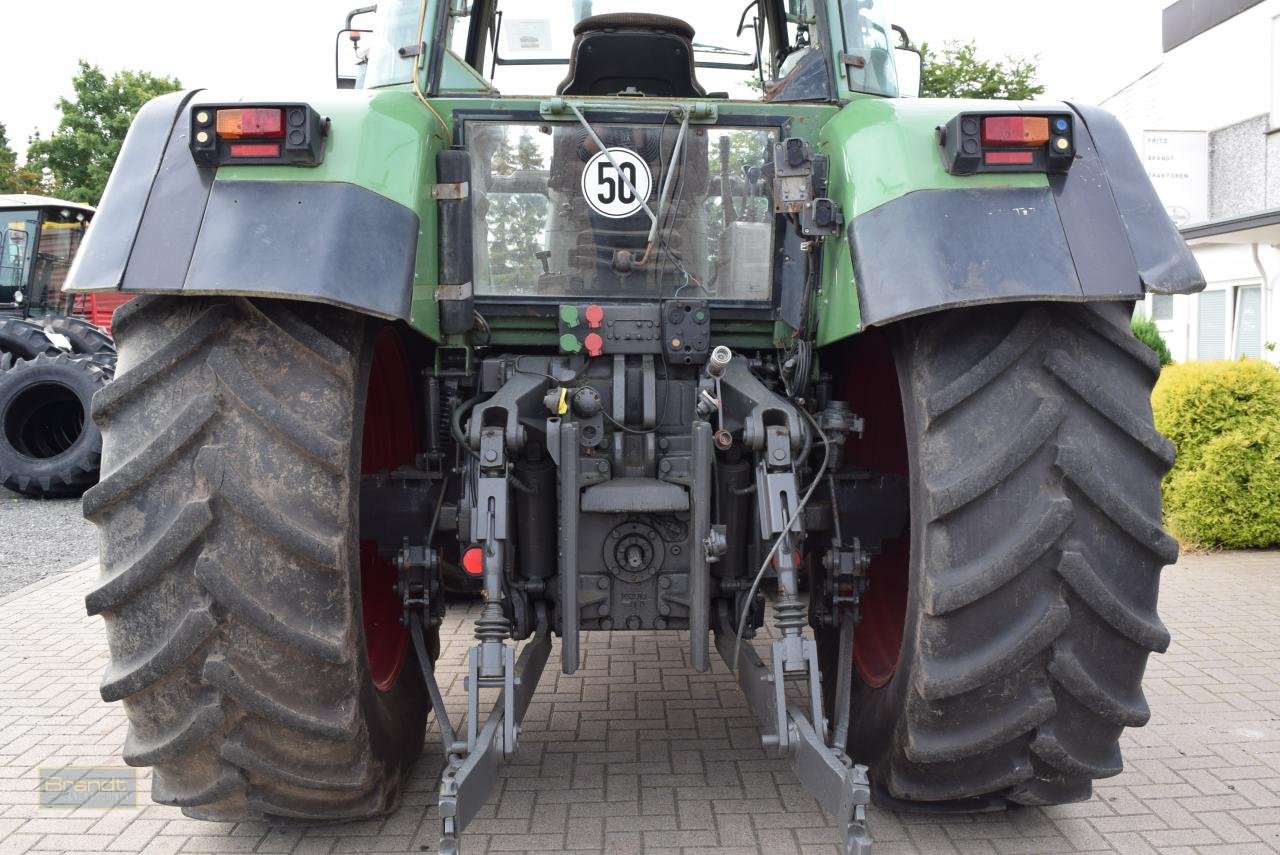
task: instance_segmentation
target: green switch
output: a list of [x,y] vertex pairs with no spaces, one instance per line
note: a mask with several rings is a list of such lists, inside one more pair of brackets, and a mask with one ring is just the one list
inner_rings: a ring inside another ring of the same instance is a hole
[[[578,306],[571,304],[561,304],[559,310],[560,319],[563,325],[567,327],[576,327],[580,325],[581,321]],[[576,352],[577,348],[573,350]]]
[[581,343],[574,335],[566,333],[560,337],[560,347],[563,352],[572,353],[577,353],[581,351],[582,347]]

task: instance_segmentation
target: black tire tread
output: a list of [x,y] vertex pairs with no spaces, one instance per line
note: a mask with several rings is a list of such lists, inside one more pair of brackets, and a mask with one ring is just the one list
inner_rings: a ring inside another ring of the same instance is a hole
[[1122,768],[1118,740],[1124,727],[1141,726],[1151,716],[1140,685],[1147,655],[1167,648],[1170,635],[1154,611],[1159,571],[1177,557],[1177,542],[1160,526],[1159,481],[1172,462],[1172,446],[1153,429],[1148,396],[1160,369],[1151,351],[1128,332],[1129,303],[1092,305],[1020,304],[950,312],[902,324],[896,351],[907,409],[908,441],[915,450],[913,485],[925,492],[913,513],[913,565],[919,598],[899,671],[911,675],[889,746],[858,745],[856,702],[850,754],[869,765],[878,785],[894,800],[985,803],[994,797],[1021,804],[1050,804],[1089,798],[1092,779],[1117,774]]
[[41,355],[55,355],[62,352],[48,337],[38,323],[22,318],[6,317],[0,319],[0,351],[10,355],[14,364],[21,360],[29,360]]
[[153,765],[153,798],[202,819],[332,820],[376,816],[393,808],[401,780],[422,746],[412,735],[375,738],[368,664],[363,654],[352,502],[352,458],[353,412],[365,339],[363,327],[348,314],[318,306],[287,307],[276,301],[222,298],[137,298],[121,308],[114,325],[121,350],[119,375],[94,402],[105,439],[104,480],[85,496],[85,513],[101,527],[102,580],[86,597],[87,609],[105,618],[112,658],[101,689],[105,700],[122,699],[130,722],[123,755],[130,765]]
[[43,354],[16,362],[11,368],[0,373],[1,394],[9,394],[23,386],[45,382],[55,382],[64,387],[75,389],[86,414],[82,433],[73,445],[58,455],[38,460],[26,456],[11,445],[7,437],[0,437],[4,449],[0,454],[0,484],[13,491],[39,498],[79,497],[99,479],[102,439],[97,427],[87,419],[93,401],[109,384],[109,374],[91,360],[56,351],[52,354]]

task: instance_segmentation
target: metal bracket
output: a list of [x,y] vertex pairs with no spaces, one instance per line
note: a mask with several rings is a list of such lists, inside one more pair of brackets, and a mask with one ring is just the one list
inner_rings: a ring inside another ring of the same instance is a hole
[[514,753],[516,738],[516,721],[511,707],[515,687],[519,681],[515,674],[514,648],[504,645],[502,649],[503,657],[503,672],[500,678],[489,678],[481,676],[481,646],[473,646],[469,652],[469,672],[464,684],[468,694],[468,727],[466,747],[468,751],[475,751],[478,737],[479,694],[480,688],[499,687],[504,691],[502,697],[507,705],[501,744],[504,757],[508,758]]
[[432,190],[432,198],[438,201],[443,200],[460,200],[468,198],[470,194],[469,182],[444,183],[433,185]]
[[761,538],[766,540],[785,531],[790,517],[794,513],[799,501],[799,489],[794,469],[790,445],[790,438],[784,426],[768,426],[765,432],[765,451],[756,465],[757,497]]
[[[646,99],[643,104],[628,105],[628,111],[668,113],[674,111],[687,112],[690,123],[714,124],[718,118],[718,106],[713,102],[675,103],[653,103],[652,99]],[[549,120],[571,118],[574,114],[574,107],[580,111],[594,109],[599,109],[599,104],[577,99],[553,98],[539,102],[539,112],[542,118]]]

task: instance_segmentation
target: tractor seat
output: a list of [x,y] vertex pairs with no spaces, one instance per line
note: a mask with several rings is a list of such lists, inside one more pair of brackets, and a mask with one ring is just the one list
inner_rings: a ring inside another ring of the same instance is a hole
[[692,43],[694,30],[687,22],[662,15],[635,13],[615,13],[586,17],[574,27],[575,38],[567,77],[557,88],[558,95],[599,96],[623,94],[682,98],[705,97],[705,90],[696,82]]

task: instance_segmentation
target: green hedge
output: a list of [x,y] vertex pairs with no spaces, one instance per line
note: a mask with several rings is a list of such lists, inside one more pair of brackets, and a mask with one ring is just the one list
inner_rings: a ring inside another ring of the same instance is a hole
[[1136,315],[1132,320],[1131,325],[1133,334],[1156,353],[1162,366],[1167,366],[1173,362],[1170,351],[1157,326],[1154,321],[1148,319],[1141,315]]
[[1174,442],[1179,457],[1164,483],[1164,501],[1168,524],[1181,539],[1195,545],[1220,545],[1234,548],[1261,547],[1280,544],[1280,371],[1264,361],[1249,359],[1237,361],[1196,362],[1166,367],[1152,396],[1156,427]]

